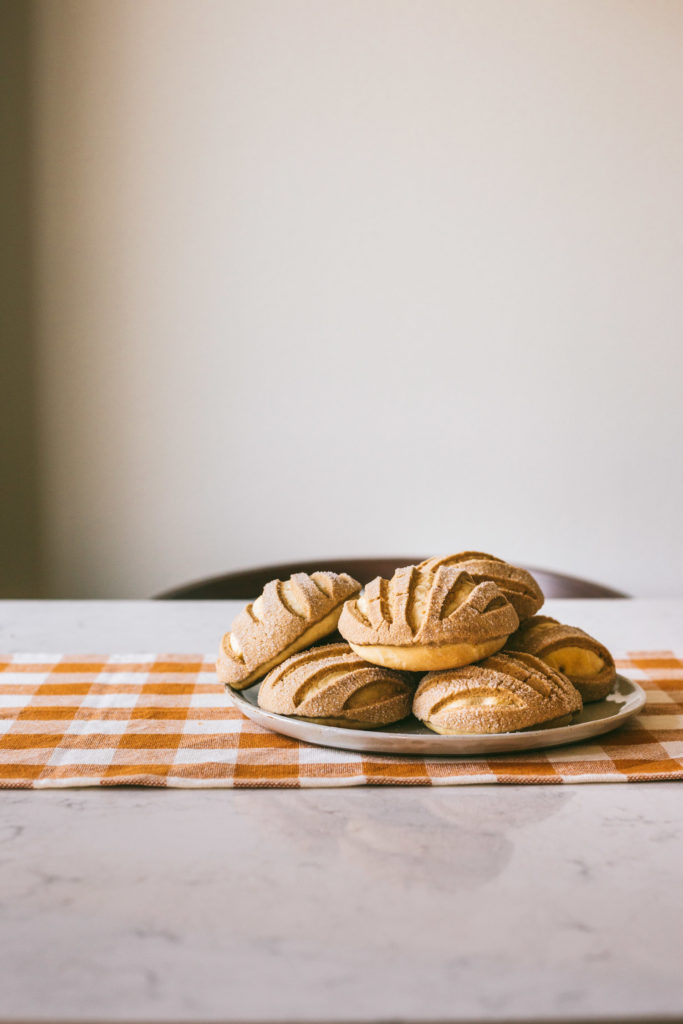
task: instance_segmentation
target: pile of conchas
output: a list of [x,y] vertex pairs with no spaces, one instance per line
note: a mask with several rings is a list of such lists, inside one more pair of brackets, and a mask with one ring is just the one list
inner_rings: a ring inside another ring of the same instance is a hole
[[[268,711],[324,724],[359,729],[374,729],[400,721],[412,713],[433,731],[444,734],[498,733],[515,731],[547,723],[562,725],[587,702],[604,698],[615,684],[615,662],[606,647],[583,631],[538,614],[545,597],[531,573],[481,552],[465,552],[398,569],[390,580],[377,577],[363,589],[350,575],[321,571],[268,582],[260,596],[241,611],[223,638],[216,669],[221,682],[241,690],[263,679],[258,694],[258,705]],[[344,642],[328,642],[337,630]]]

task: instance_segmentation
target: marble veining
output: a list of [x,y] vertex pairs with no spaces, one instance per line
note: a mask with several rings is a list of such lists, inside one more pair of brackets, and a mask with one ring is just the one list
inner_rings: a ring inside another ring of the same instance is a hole
[[680,1012],[683,1006],[680,960],[682,911],[680,789],[674,784],[648,785],[646,827],[638,828],[630,787],[511,787],[434,790],[241,791],[84,791],[75,798],[59,793],[6,792],[0,795],[0,934],[0,1019],[249,1020],[481,1020]]

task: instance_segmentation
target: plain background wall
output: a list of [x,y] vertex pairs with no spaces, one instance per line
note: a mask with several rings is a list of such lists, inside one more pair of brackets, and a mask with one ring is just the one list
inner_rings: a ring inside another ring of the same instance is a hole
[[41,594],[39,487],[37,458],[35,362],[33,345],[31,279],[31,157],[30,153],[31,61],[30,5],[9,0],[0,0],[0,451],[0,596],[35,597]]
[[188,579],[248,564],[315,555],[451,551],[467,547],[595,578],[641,595],[682,595],[683,302],[683,3],[654,0],[421,0],[81,0],[37,0],[35,7],[36,274],[46,549],[49,591],[60,596],[143,596]]

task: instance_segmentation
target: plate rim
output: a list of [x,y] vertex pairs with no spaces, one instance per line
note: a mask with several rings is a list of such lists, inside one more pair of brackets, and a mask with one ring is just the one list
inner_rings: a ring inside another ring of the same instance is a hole
[[[648,696],[640,683],[618,672],[617,679],[625,682],[632,688],[613,715],[546,729],[541,728],[502,733],[470,733],[443,735],[432,731],[415,733],[388,732],[381,729],[367,730],[352,729],[316,723],[264,710],[244,696],[243,691],[225,687],[234,706],[253,722],[271,732],[314,745],[371,754],[381,753],[406,757],[464,757],[480,754],[512,753],[538,750],[581,742],[617,729],[642,709]],[[419,750],[420,745],[430,749]]]

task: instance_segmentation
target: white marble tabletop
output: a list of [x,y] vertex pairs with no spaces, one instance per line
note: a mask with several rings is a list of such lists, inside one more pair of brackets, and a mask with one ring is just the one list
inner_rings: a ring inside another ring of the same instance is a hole
[[[284,791],[194,791],[135,789],[0,792],[0,1021],[233,1022],[683,1020],[683,789],[674,782],[614,785],[510,786]],[[165,651],[211,652],[235,609],[230,602],[92,602],[0,602],[0,651],[140,652]],[[594,632],[616,651],[653,648],[683,649],[683,601],[548,601],[549,612]]]

